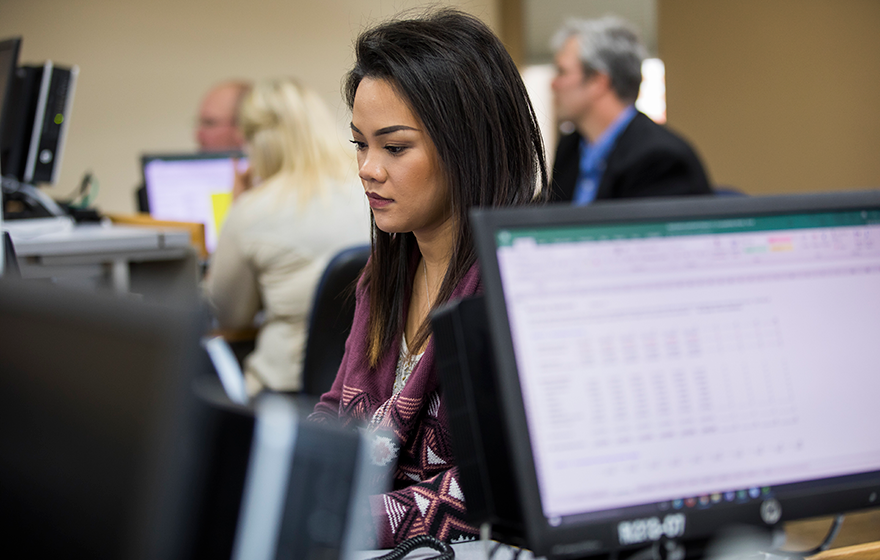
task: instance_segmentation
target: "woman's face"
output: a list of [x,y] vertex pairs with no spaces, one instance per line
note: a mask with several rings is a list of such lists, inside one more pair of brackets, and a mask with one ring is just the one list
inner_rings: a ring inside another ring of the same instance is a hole
[[414,232],[418,238],[441,230],[451,219],[451,203],[449,189],[442,172],[436,149],[423,124],[387,81],[365,78],[358,85],[353,105],[351,126],[353,142],[356,146],[359,172],[377,227],[387,233]]

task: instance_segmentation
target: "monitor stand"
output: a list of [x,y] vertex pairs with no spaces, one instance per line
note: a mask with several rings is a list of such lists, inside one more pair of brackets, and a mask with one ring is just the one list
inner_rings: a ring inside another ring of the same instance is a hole
[[32,185],[25,183],[16,183],[10,187],[4,178],[3,195],[3,218],[10,220],[32,218],[61,217],[68,215],[52,198]]
[[680,541],[673,539],[663,539],[645,547],[594,555],[588,555],[570,559],[574,560],[696,560],[700,559],[715,560],[728,560],[753,559],[758,552],[769,552],[780,548],[785,542],[785,531],[780,527],[733,526],[712,539],[704,539]]

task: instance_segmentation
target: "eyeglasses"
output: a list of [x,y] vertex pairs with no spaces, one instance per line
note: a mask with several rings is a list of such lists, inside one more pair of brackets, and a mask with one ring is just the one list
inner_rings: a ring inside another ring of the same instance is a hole
[[196,128],[209,128],[232,127],[236,126],[236,122],[233,120],[217,119],[198,117],[195,121]]

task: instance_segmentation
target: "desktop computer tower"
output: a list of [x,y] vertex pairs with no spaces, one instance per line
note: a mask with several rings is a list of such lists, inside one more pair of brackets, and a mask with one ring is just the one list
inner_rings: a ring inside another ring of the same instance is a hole
[[0,144],[0,166],[5,177],[11,177],[25,183],[52,183],[57,182],[70,115],[78,71],[76,66],[69,68],[55,66],[50,60],[41,66],[21,66],[16,70],[10,93],[10,104]]

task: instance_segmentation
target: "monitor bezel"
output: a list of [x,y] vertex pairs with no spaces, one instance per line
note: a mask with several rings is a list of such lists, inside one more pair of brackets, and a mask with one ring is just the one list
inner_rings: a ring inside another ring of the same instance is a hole
[[[7,79],[7,88],[5,92],[0,92],[0,152],[4,149],[7,134],[6,130],[12,109],[15,88],[16,72],[18,67],[22,41],[22,37],[12,37],[0,40],[0,51],[4,50],[8,50],[12,52],[12,62]],[[0,169],[0,175],[6,172],[1,168]],[[0,202],[2,202],[2,194],[0,194]],[[0,167],[2,167],[2,162],[0,162]],[[2,216],[0,216],[0,221],[2,221]]]
[[154,161],[165,161],[169,162],[184,161],[197,161],[231,159],[247,159],[246,153],[241,150],[232,150],[230,151],[192,152],[158,153],[141,154],[141,175],[142,183],[146,189],[147,184],[146,171],[147,165]]
[[[137,553],[149,557],[175,558],[191,546],[197,520],[195,514],[202,490],[200,477],[205,473],[204,439],[198,434],[203,426],[202,412],[194,406],[191,385],[203,369],[197,343],[206,323],[204,311],[197,301],[181,300],[163,306],[46,284],[10,279],[0,279],[0,314],[5,326],[14,326],[24,336],[42,326],[52,325],[60,331],[93,337],[74,355],[58,353],[48,341],[44,343],[50,357],[28,367],[41,368],[49,360],[66,365],[22,382],[23,390],[28,396],[27,405],[37,408],[53,403],[58,412],[54,419],[48,417],[37,432],[45,435],[63,414],[75,418],[90,409],[95,418],[110,418],[113,413],[106,396],[88,406],[75,403],[70,396],[44,386],[34,390],[40,379],[44,383],[67,376],[75,379],[88,369],[88,376],[75,383],[93,387],[109,376],[141,376],[154,394],[137,444],[143,464],[129,475],[134,483],[129,502],[118,502],[125,507],[114,514],[126,520],[126,534],[119,538],[121,556]],[[40,530],[48,537],[38,550],[58,537],[52,532],[75,515],[73,501],[58,497]],[[130,356],[121,350],[112,356],[119,361],[117,369],[109,368],[110,359],[97,363],[90,362],[100,353],[106,354],[114,340],[123,340],[123,347],[134,347],[155,357],[153,366],[141,363],[130,366],[124,362]],[[53,473],[54,480],[76,485],[94,476],[63,463],[47,463],[46,473]],[[20,356],[19,364],[25,359],[21,345],[10,345],[5,351],[6,356]],[[82,543],[99,537],[100,525],[92,532],[76,538]],[[51,458],[58,440],[50,442],[42,453]],[[96,447],[110,449],[110,440],[94,438]],[[106,483],[107,493],[118,489]]]
[[[535,554],[557,558],[598,554],[650,544],[620,545],[617,535],[617,522],[634,519],[631,508],[609,513],[609,519],[592,523],[552,527],[544,517],[521,390],[497,259],[495,234],[499,229],[580,225],[603,225],[674,220],[715,219],[854,210],[880,209],[880,190],[832,193],[733,198],[700,197],[638,201],[609,201],[582,207],[559,205],[506,209],[475,209],[470,212],[487,304],[486,309],[499,382],[501,406],[505,417],[504,428],[511,443],[512,469],[521,494],[523,517],[527,541]],[[863,475],[864,480],[825,479],[816,486],[782,499],[782,515],[774,526],[783,521],[880,506],[880,471]],[[751,500],[736,507],[708,508],[688,517],[682,540],[707,540],[725,524],[736,523],[774,529],[762,521],[761,500]],[[639,515],[636,519],[664,516],[654,509],[654,514]],[[828,485],[835,486],[833,493],[820,487]],[[875,494],[875,501],[870,503],[868,495]]]
[[241,150],[222,150],[224,151],[186,152],[152,153],[141,154],[142,165],[154,160],[164,160],[169,161],[219,159],[238,158],[246,158],[245,152]]
[[3,92],[3,97],[0,97],[0,138],[2,136],[9,112],[11,111],[13,84],[18,66],[22,41],[22,37],[13,37],[0,40],[0,51],[7,50],[12,51],[12,64],[9,70],[9,75],[7,78],[7,91]]

